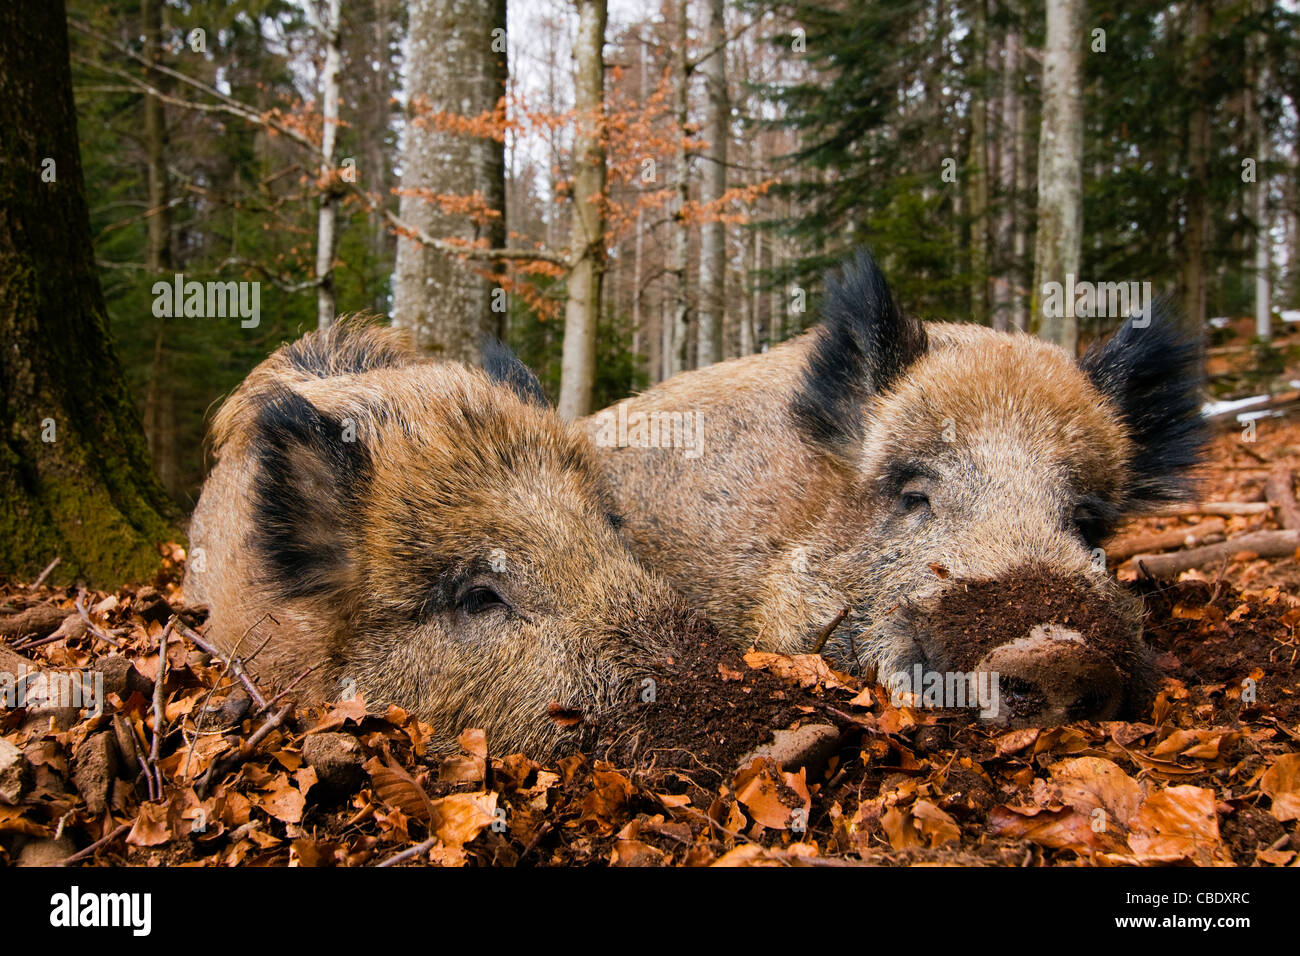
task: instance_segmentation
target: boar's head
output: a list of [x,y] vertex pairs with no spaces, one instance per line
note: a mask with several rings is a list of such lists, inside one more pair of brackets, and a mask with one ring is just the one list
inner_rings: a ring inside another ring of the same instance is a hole
[[[834,462],[842,487],[816,537],[801,547],[803,584],[782,583],[781,590],[819,594],[817,620],[829,618],[838,605],[849,610],[826,644],[831,656],[875,670],[879,681],[920,694],[932,673],[950,684],[997,672],[998,717],[1018,725],[1110,717],[1140,709],[1151,694],[1152,668],[1141,635],[1141,603],[1107,576],[1102,544],[1121,519],[1182,495],[1206,433],[1199,414],[1200,347],[1161,306],[1129,319],[1116,335],[1078,361],[1057,347],[1025,334],[1005,334],[970,325],[923,324],[901,313],[875,263],[863,254],[829,285],[825,317],[791,408],[803,437]],[[807,600],[771,595],[768,615],[808,614]]]
[[250,473],[247,548],[256,570],[248,579],[248,592],[224,600],[251,603],[254,612],[234,613],[212,596],[214,625],[248,621],[267,608],[287,630],[259,661],[276,661],[281,678],[304,666],[315,666],[309,686],[322,698],[361,693],[371,709],[397,704],[435,727],[437,747],[447,749],[464,727],[484,728],[492,751],[544,755],[577,746],[592,723],[611,709],[635,704],[645,678],[697,624],[662,580],[637,564],[616,531],[617,517],[584,435],[552,413],[531,373],[503,348],[493,348],[482,371],[450,363],[414,362],[319,377],[288,375],[248,399],[252,422],[243,445]]

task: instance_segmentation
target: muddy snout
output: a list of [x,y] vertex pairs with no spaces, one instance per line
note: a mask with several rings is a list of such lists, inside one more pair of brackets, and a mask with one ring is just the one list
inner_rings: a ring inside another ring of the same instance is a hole
[[1076,578],[1031,571],[998,581],[957,582],[941,595],[929,616],[928,657],[956,670],[978,694],[981,718],[1013,727],[1056,725],[1078,720],[1104,720],[1138,716],[1150,700],[1154,669],[1141,637],[1141,602],[1109,579]]
[[990,719],[1005,721],[1016,726],[1037,726],[1061,724],[1078,719],[1113,719],[1119,716],[1125,697],[1125,678],[1111,657],[1089,645],[1085,635],[1067,626],[1045,623],[1034,627],[1029,635],[996,647],[975,664],[975,671],[996,676],[997,715],[990,714]]

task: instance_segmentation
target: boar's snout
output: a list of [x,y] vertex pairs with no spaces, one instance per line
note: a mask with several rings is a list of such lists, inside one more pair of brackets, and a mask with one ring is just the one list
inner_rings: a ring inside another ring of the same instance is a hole
[[930,663],[969,675],[971,686],[988,688],[982,694],[992,694],[993,706],[980,699],[981,716],[1014,727],[1055,725],[1077,720],[1104,720],[1139,716],[1151,697],[1154,667],[1141,635],[1141,601],[1102,575],[1064,575],[1032,568],[995,581],[958,581],[945,588],[927,615],[923,645]]
[[994,649],[976,664],[975,671],[997,675],[998,718],[1016,726],[1041,726],[1059,724],[1078,719],[1110,719],[1118,717],[1124,703],[1125,681],[1114,661],[1104,653],[1088,644],[1086,637],[1076,630],[1048,623],[1036,626],[1027,637],[1016,639]]

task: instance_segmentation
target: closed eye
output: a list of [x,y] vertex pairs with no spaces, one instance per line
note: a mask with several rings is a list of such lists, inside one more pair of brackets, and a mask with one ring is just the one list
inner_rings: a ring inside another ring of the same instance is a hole
[[1114,507],[1104,500],[1091,498],[1086,498],[1077,504],[1071,518],[1071,523],[1076,531],[1090,549],[1099,547],[1102,541],[1109,537],[1117,518]]
[[509,605],[495,590],[486,586],[473,586],[465,591],[458,600],[458,605],[463,612],[472,615],[480,614],[498,608],[508,609]]
[[900,496],[900,504],[903,510],[908,513],[912,513],[924,510],[929,510],[930,506],[930,501],[927,495],[921,492],[913,491],[905,491]]

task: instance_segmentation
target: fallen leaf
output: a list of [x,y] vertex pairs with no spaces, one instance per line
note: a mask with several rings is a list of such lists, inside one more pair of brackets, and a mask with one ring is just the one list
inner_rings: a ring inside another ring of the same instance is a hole
[[1221,841],[1215,809],[1216,803],[1213,790],[1187,785],[1182,785],[1155,792],[1148,796],[1133,819],[1128,841],[1135,855],[1141,860],[1151,862],[1174,862],[1186,859],[1199,864],[1232,862]]
[[1260,789],[1272,799],[1272,805],[1270,811],[1275,818],[1283,822],[1300,819],[1300,753],[1292,753],[1280,756],[1265,772],[1260,779]]

